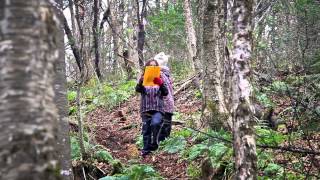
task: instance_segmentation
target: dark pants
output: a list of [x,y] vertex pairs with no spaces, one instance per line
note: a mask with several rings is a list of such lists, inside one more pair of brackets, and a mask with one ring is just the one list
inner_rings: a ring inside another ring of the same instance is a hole
[[159,133],[160,127],[162,123],[162,113],[160,112],[154,111],[156,112],[151,112],[143,113],[142,116],[143,125],[142,125],[143,145],[144,145],[143,150],[146,151],[150,151],[155,150],[158,148],[159,138]]
[[165,138],[169,137],[171,132],[172,120],[172,118],[173,114],[171,113],[165,113],[163,119],[163,123],[161,127],[159,137],[159,141],[161,141],[165,140]]

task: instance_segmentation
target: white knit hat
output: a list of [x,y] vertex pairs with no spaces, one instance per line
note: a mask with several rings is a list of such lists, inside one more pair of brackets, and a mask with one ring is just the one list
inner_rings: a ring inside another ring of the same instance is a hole
[[168,60],[170,56],[165,54],[164,52],[160,52],[159,54],[155,55],[154,60],[156,60],[158,62],[159,66],[167,66]]

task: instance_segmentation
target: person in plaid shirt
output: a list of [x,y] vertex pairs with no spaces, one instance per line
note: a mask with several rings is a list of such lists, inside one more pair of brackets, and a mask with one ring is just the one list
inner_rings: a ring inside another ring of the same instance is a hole
[[[142,127],[143,142],[142,157],[157,149],[158,148],[160,128],[162,124],[162,120],[164,113],[164,96],[168,96],[168,90],[167,88],[168,82],[165,81],[163,73],[160,73],[160,77],[156,77],[153,81],[156,86],[143,86],[143,74],[140,78],[136,87],[137,92],[141,93],[140,110],[142,121],[143,122]],[[151,58],[146,64],[146,66],[159,66],[158,62]]]

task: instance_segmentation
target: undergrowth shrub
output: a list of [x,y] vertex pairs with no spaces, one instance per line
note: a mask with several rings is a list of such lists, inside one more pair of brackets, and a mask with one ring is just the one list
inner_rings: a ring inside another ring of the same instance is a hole
[[[201,161],[205,159],[209,158],[211,165],[218,174],[215,174],[215,178],[228,177],[232,177],[234,173],[233,148],[231,143],[232,141],[232,133],[222,130],[218,131],[208,130],[204,133],[198,133],[191,130],[183,130],[174,132],[172,137],[168,141],[164,141],[162,145],[164,151],[172,150],[173,153],[180,153],[181,158],[189,162],[187,169],[187,173],[191,179],[199,179],[201,176]],[[284,168],[275,162],[273,151],[267,151],[258,148],[257,152],[259,174],[261,175],[258,179],[284,179]],[[265,145],[275,146],[279,145],[285,141],[287,136],[270,129],[265,129],[260,127],[256,127],[257,143]],[[187,138],[191,138],[191,144],[181,148],[183,146],[178,141],[186,140]],[[293,173],[287,172],[288,177],[293,176]],[[170,142],[174,140],[176,144]]]
[[140,180],[144,179],[161,180],[165,179],[158,174],[154,169],[154,168],[148,165],[140,164],[136,164],[138,165],[133,165],[125,169],[122,173],[114,175],[115,176],[108,176],[98,179],[101,180]]
[[275,131],[271,129],[261,128],[263,127],[257,126],[256,125],[255,131],[256,129],[257,142],[258,144],[269,145],[275,146],[279,145],[285,141],[287,137],[279,132]]
[[271,90],[272,90],[277,93],[282,94],[286,94],[289,89],[289,87],[287,83],[283,81],[275,80],[277,81],[272,82],[271,86]]
[[[130,98],[135,92],[136,81],[133,80],[120,82],[118,85],[113,85],[108,83],[104,83],[100,84],[94,80],[90,80],[87,85],[81,88],[81,98],[82,112],[85,114],[92,111],[98,107],[104,107],[109,110],[119,105]],[[71,90],[67,92],[67,97],[69,104],[69,115],[74,116],[78,110],[76,104],[76,98],[77,94],[75,90]]]
[[136,138],[136,143],[134,144],[136,144],[138,148],[142,149],[143,147],[143,136],[142,135],[138,135]]
[[[76,136],[72,136],[72,134],[70,138],[71,148],[71,154],[72,160],[80,160],[81,158],[81,151],[78,137]],[[84,143],[83,141],[84,147],[87,150],[85,151],[90,151],[94,146],[94,145],[89,143],[88,140],[87,141],[85,137],[84,139]]]
[[177,137],[168,138],[160,143],[160,149],[161,149],[166,152],[171,153],[176,153],[185,149],[186,143],[187,143],[184,137],[182,136],[175,136]]
[[194,180],[199,179],[200,176],[201,178],[201,170],[199,166],[200,165],[198,165],[195,163],[190,163],[187,168],[187,173],[190,179]]
[[110,163],[114,162],[114,160],[111,154],[107,150],[101,149],[99,149],[95,151],[93,157],[96,159],[100,162],[105,162]]

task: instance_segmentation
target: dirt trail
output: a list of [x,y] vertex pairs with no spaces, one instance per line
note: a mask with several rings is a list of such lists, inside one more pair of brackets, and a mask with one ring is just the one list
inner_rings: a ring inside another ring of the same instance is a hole
[[[144,158],[140,157],[140,152],[136,144],[137,137],[141,132],[141,121],[139,111],[139,95],[133,97],[110,112],[102,108],[99,108],[89,114],[87,122],[90,124],[91,130],[95,135],[95,138],[98,144],[105,146],[111,153],[113,157],[120,160],[124,164],[134,163],[149,164],[153,166],[162,176],[168,179],[188,179],[186,172],[187,165],[187,161],[179,161],[179,154],[170,154],[160,151]],[[176,110],[180,113],[191,113],[199,110],[201,106],[200,100],[195,98],[193,91],[191,90],[188,92],[181,92],[176,98]],[[173,129],[178,128],[174,125]]]

